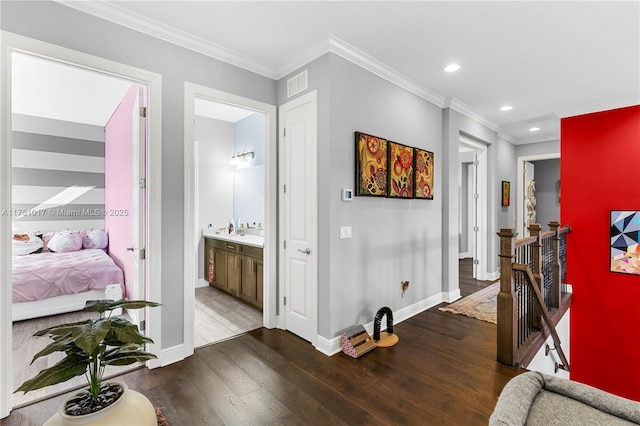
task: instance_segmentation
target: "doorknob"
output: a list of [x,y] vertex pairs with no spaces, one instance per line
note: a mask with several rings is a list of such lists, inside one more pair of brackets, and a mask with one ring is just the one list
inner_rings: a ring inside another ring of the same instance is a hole
[[298,249],[299,252],[309,255],[311,254],[311,252],[309,248],[308,248],[304,250],[300,249]]

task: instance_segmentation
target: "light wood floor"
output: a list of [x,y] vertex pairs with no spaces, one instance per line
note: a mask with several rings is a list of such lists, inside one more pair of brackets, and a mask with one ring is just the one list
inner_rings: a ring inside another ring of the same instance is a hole
[[196,288],[195,316],[195,324],[194,347],[199,347],[221,341],[261,327],[263,323],[263,316],[262,312],[240,301],[225,293],[210,286]]

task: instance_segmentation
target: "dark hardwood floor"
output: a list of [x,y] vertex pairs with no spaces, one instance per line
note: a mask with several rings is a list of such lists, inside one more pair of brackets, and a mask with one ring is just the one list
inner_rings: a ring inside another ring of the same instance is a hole
[[[496,326],[490,323],[440,311],[435,307],[394,326],[394,331],[401,339],[395,347],[385,349],[379,348],[356,360],[340,353],[330,357],[321,354],[305,341],[285,331],[260,328],[239,337],[196,350],[194,356],[175,364],[152,370],[144,368],[126,374],[122,377],[131,387],[146,395],[154,405],[161,408],[171,425],[255,424],[260,425],[326,425],[330,424],[353,425],[486,425],[500,392],[509,379],[522,371],[496,363]],[[2,421],[2,425],[40,425],[55,411],[62,395],[15,410]],[[463,260],[461,264],[461,291],[465,296],[490,284],[470,279]]]

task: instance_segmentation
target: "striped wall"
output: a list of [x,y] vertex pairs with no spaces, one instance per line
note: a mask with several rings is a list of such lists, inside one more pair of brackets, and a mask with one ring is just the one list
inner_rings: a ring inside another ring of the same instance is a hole
[[105,148],[103,127],[30,116],[14,114],[12,120],[12,192],[13,210],[1,213],[13,215],[13,232],[45,231],[54,231],[66,229],[81,229],[104,228],[105,182]]

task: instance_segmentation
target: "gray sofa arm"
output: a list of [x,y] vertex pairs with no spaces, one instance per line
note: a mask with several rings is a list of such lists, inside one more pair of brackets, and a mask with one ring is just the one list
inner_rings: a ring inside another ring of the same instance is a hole
[[515,377],[508,383],[502,391],[493,413],[490,418],[489,425],[514,425],[537,424],[551,425],[555,424],[570,425],[604,424],[610,425],[636,423],[640,425],[640,403],[611,394],[584,384],[530,371]]

